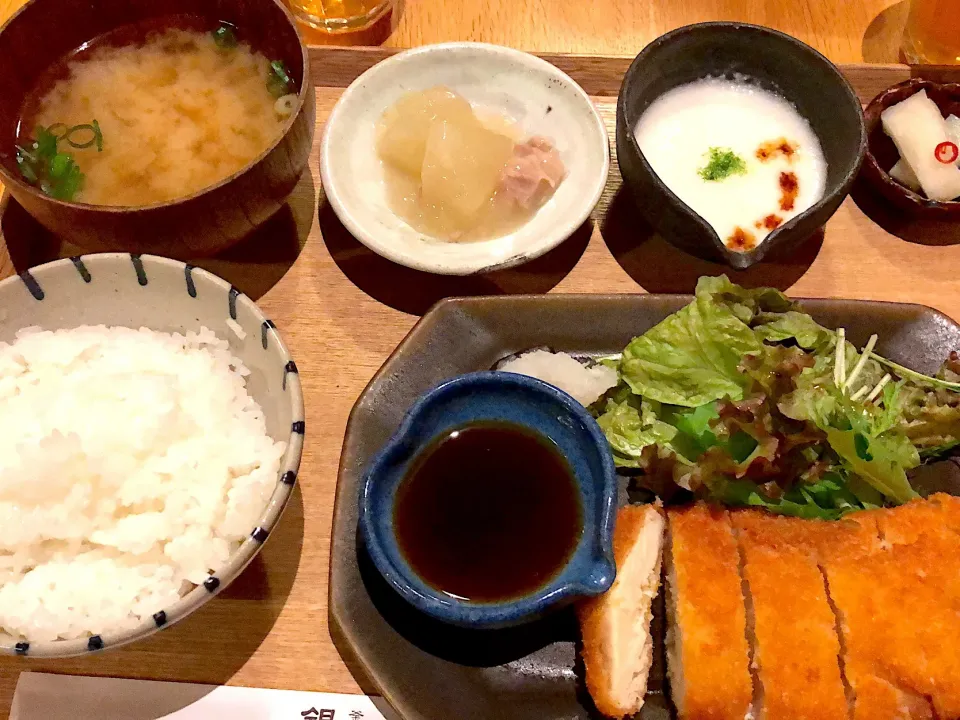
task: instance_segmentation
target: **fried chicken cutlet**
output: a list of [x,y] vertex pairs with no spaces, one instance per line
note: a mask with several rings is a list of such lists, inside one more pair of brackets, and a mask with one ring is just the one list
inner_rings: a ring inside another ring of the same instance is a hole
[[618,575],[611,589],[605,595],[582,602],[577,609],[581,629],[587,688],[598,710],[608,717],[620,718],[639,712],[644,702],[649,671],[653,660],[653,643],[650,631],[653,601],[659,591],[665,522],[663,511],[656,505],[625,506],[618,511],[614,534],[614,554]]
[[[748,509],[726,511],[701,504],[667,511],[667,655],[672,698],[682,720],[777,719],[804,720],[960,720],[960,499],[942,494],[894,508],[853,513],[837,521],[796,519]],[[618,659],[618,667],[649,668],[644,649]],[[635,620],[640,648],[647,648],[649,624]],[[635,695],[630,703],[603,710],[611,714],[639,709]],[[608,643],[618,634],[609,628],[631,628],[623,621],[605,626]],[[629,582],[650,595],[649,581]],[[631,674],[620,687],[630,687],[636,676]],[[643,564],[648,568],[656,561],[647,555]],[[603,693],[587,680],[595,697]]]
[[746,510],[729,513],[737,534],[748,601],[748,626],[752,629],[753,665],[757,687],[755,713],[758,720],[847,720],[848,704],[840,669],[840,650],[835,617],[826,594],[823,576],[812,553],[783,540],[781,529],[794,525],[792,519],[780,518],[758,511]]
[[[939,718],[960,718],[960,543],[955,539],[932,532],[922,534],[909,544],[893,544],[876,553],[860,558],[828,559],[824,561],[830,594],[840,619],[847,660],[847,676],[855,695],[854,720],[875,720],[882,717],[931,717],[929,709],[923,710],[921,699],[929,698]],[[880,523],[896,529],[897,518],[888,518]],[[904,714],[907,706],[914,708],[909,714]],[[899,508],[885,512],[897,513]]]
[[743,720],[751,713],[753,694],[746,634],[746,612],[741,586],[738,549],[727,511],[700,504],[668,511],[667,596],[668,629],[667,634],[667,657],[672,699],[682,720]]

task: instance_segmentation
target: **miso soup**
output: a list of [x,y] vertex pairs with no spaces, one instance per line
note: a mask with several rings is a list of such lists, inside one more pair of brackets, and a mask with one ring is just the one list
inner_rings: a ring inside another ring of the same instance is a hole
[[[242,30],[226,24],[208,30],[170,22],[125,33],[114,33],[63,60],[48,71],[22,107],[17,143],[18,164],[25,179],[55,197],[76,202],[117,206],[138,206],[174,200],[210,187],[240,170],[274,144],[282,134],[296,106],[296,86],[283,64],[271,60],[242,40]],[[118,45],[117,37],[135,37],[136,41]]]

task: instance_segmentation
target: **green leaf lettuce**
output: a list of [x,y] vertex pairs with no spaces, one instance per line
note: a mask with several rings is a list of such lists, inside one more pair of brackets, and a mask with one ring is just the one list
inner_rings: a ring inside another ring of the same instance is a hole
[[742,318],[752,313],[760,300],[752,296],[742,296],[729,289],[734,287],[726,277],[701,279],[693,302],[632,341],[624,350],[620,366],[621,376],[635,394],[663,403],[687,407],[696,407],[727,396],[735,400],[741,399],[750,380],[738,369],[744,355],[761,351],[762,342]]

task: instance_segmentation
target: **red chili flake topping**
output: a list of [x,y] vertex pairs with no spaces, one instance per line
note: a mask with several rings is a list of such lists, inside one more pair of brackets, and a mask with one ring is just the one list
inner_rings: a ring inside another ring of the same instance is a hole
[[952,142],[946,141],[938,144],[935,149],[934,154],[936,159],[943,164],[950,164],[955,162],[960,155],[960,151],[957,145]]
[[776,140],[766,142],[760,145],[756,152],[756,156],[760,161],[765,162],[779,155],[781,155],[789,161],[792,162],[794,154],[796,153],[797,145],[793,144],[785,138],[780,138]]
[[795,174],[791,172],[781,172],[779,178],[779,185],[781,190],[780,209],[783,211],[792,211],[799,191],[799,187],[797,178]]
[[738,226],[727,240],[727,247],[737,252],[752,250],[756,245],[756,240],[754,235]]
[[757,223],[757,228],[765,228],[772,231],[778,227],[783,223],[783,218],[775,214],[770,214],[763,219],[762,221]]

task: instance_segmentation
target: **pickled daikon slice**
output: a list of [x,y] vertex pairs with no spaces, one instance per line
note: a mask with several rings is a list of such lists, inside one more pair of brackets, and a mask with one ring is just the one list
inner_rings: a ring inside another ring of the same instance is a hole
[[[901,158],[889,171],[889,175],[896,181],[917,192],[921,190],[919,181],[910,166]],[[960,119],[956,115],[950,114],[945,120],[948,136],[952,142],[960,146]]]
[[941,143],[952,142],[947,130],[947,126],[936,104],[928,98],[924,89],[905,100],[884,110],[881,116],[884,129],[896,145],[902,159],[913,172],[927,197],[936,200],[952,200],[960,195],[960,170],[954,162],[941,163],[934,152]]

